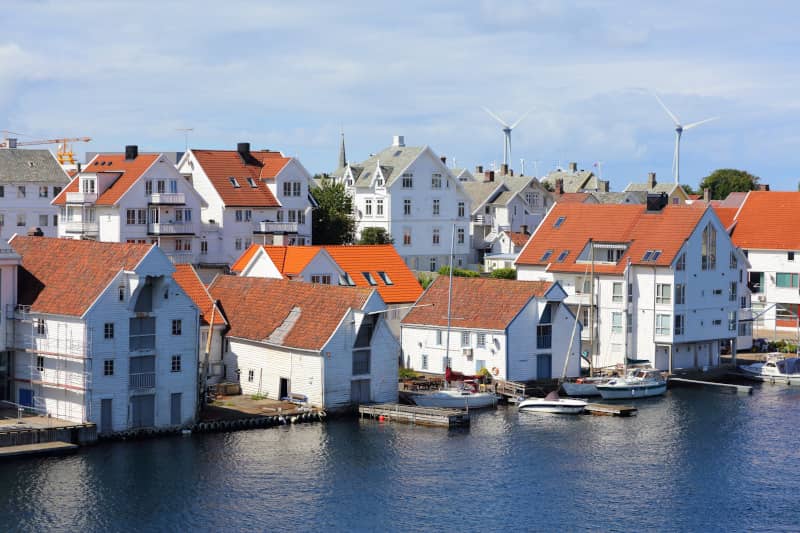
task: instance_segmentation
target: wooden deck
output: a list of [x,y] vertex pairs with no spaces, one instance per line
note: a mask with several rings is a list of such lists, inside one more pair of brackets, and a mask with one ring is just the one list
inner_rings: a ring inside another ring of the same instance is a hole
[[55,441],[32,444],[25,444],[21,445],[0,447],[0,459],[28,455],[52,455],[70,453],[75,452],[79,446],[71,443],[60,441]]
[[631,406],[607,404],[590,403],[585,406],[585,413],[594,415],[627,417],[635,415],[638,410],[636,407]]
[[375,405],[360,405],[358,410],[361,417],[420,425],[444,427],[457,427],[468,426],[470,422],[469,414],[462,410],[456,409],[433,408],[395,404],[379,404]]

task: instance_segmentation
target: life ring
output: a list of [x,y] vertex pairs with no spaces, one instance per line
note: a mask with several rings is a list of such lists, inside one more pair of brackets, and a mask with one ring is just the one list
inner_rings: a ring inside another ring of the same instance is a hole
[[499,374],[499,369],[497,367],[493,367],[491,371],[494,376],[498,376]]

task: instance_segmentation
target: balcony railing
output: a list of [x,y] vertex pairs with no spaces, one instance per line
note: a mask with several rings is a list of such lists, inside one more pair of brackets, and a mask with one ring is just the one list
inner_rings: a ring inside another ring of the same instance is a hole
[[95,203],[98,197],[97,193],[75,192],[67,192],[66,197],[66,203],[79,203],[84,204],[91,203]]
[[144,373],[131,373],[129,377],[129,387],[132,389],[155,388],[155,372],[146,372]]
[[170,261],[174,264],[191,264],[193,261],[193,257],[194,257],[192,252],[167,252],[166,254]]
[[148,226],[148,233],[155,235],[186,234],[194,234],[194,223],[150,223]]
[[62,222],[65,228],[65,232],[70,233],[74,233],[90,235],[95,235],[99,233],[99,226],[97,222],[71,221]]
[[255,227],[254,232],[259,233],[298,233],[298,224],[295,222],[279,222],[263,221],[255,223]]
[[482,214],[484,215],[474,215],[472,218],[472,222],[481,225],[492,225],[493,217],[490,215]]
[[149,204],[185,204],[185,193],[154,193],[149,196]]

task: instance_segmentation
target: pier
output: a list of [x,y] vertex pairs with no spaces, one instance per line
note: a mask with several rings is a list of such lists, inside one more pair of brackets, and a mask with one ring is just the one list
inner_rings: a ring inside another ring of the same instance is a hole
[[636,415],[638,408],[631,406],[607,404],[590,403],[585,406],[585,412],[588,414],[603,416],[611,416],[628,417]]
[[377,405],[359,405],[358,410],[360,416],[362,417],[420,425],[444,427],[461,427],[468,426],[470,422],[469,414],[465,411],[458,409],[432,408],[397,404],[379,404]]
[[668,380],[668,388],[682,387],[687,387],[700,388],[712,390],[719,392],[724,392],[736,394],[753,394],[753,387],[746,385],[739,385],[728,383],[722,383],[707,381],[670,377]]
[[75,452],[80,447],[76,444],[60,441],[47,442],[0,447],[0,459],[15,457],[26,455],[57,455]]

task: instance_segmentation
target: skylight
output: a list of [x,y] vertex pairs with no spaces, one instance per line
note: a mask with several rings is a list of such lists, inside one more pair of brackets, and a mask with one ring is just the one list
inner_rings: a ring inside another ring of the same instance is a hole
[[557,262],[561,263],[562,262],[565,260],[569,253],[569,250],[565,250],[560,253],[557,259]]
[[393,285],[393,283],[391,279],[387,273],[382,271],[378,271],[377,273],[386,285]]
[[545,261],[549,259],[552,256],[553,250],[546,250],[542,257],[541,257],[540,261]]
[[560,216],[556,221],[553,226],[554,228],[558,228],[562,225],[566,218],[565,216]]
[[257,184],[256,183],[252,177],[247,177],[248,184],[253,188],[257,188]]
[[231,184],[232,184],[234,188],[240,188],[240,184],[238,182],[235,177],[229,177],[229,180]]
[[373,286],[377,285],[377,282],[371,274],[370,272],[362,272],[362,274],[368,283]]
[[644,255],[642,259],[643,262],[654,262],[659,258],[661,254],[661,250],[647,250]]

